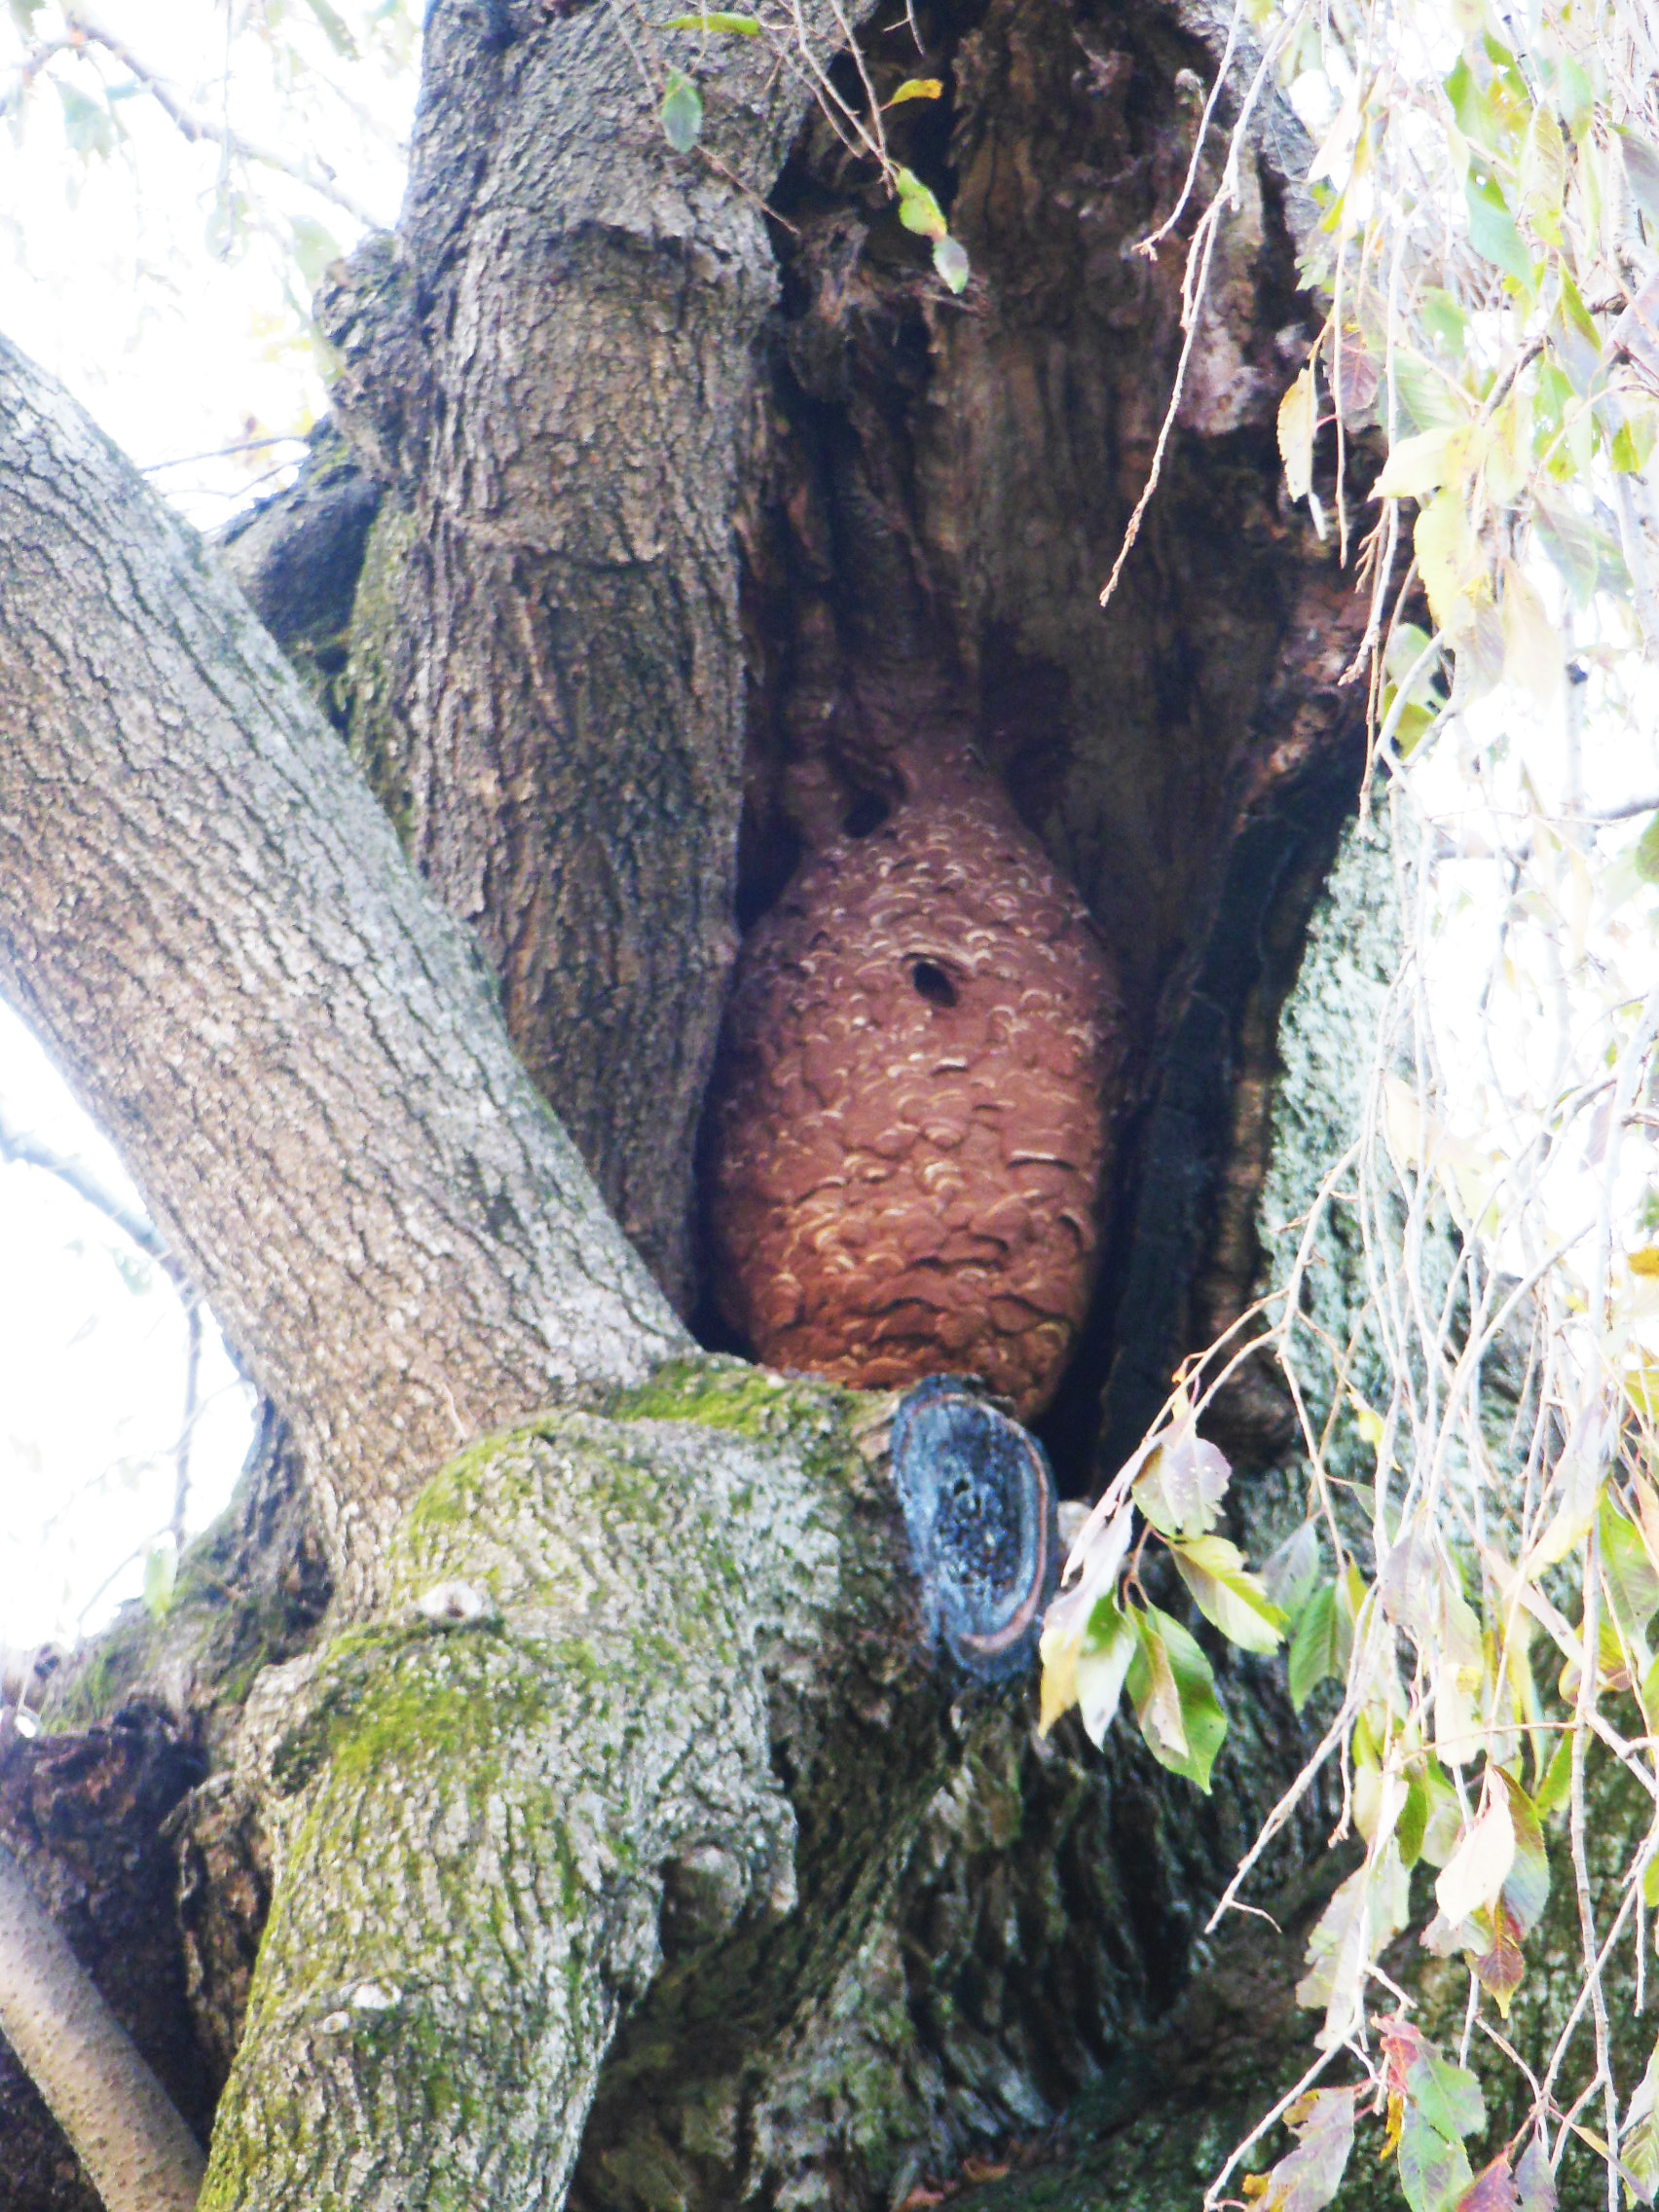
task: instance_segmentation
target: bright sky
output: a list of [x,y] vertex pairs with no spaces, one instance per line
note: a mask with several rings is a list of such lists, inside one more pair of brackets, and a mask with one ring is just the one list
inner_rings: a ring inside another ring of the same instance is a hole
[[[129,50],[127,60],[68,50],[47,57],[19,110],[15,97],[25,51],[16,3],[0,27],[0,332],[62,380],[115,440],[199,526],[208,530],[265,489],[292,444],[196,461],[247,439],[306,430],[324,403],[323,365],[302,314],[315,274],[362,234],[362,220],[266,166],[227,164],[219,144],[189,143],[137,85],[132,67],[163,77],[165,92],[194,120],[222,124],[319,177],[325,161],[341,193],[380,223],[396,217],[417,60],[412,0],[98,0],[97,18]],[[185,1379],[186,1320],[166,1275],[50,1173],[17,1162],[0,1169],[0,1648],[92,1629],[143,1588],[146,1557],[172,1520]],[[138,1196],[28,1031],[0,1004],[0,1122],[83,1163],[131,1206]],[[189,1529],[195,1532],[223,1508],[250,1438],[250,1400],[213,1329],[207,1330],[190,1453]],[[65,25],[52,0],[33,14],[35,51],[64,42]]]

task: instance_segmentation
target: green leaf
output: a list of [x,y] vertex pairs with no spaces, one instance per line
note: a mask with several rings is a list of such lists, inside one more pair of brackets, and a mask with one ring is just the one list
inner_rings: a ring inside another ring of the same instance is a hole
[[1461,359],[1467,340],[1467,321],[1462,310],[1450,293],[1439,287],[1430,287],[1423,295],[1418,312],[1430,336],[1455,358]]
[[1293,1621],[1298,1619],[1318,1587],[1321,1553],[1318,1525],[1311,1519],[1301,1524],[1265,1561],[1261,1572],[1263,1584],[1271,1600]]
[[1659,1582],[1639,1530],[1609,1497],[1604,1497],[1600,1508],[1599,1527],[1603,1582],[1614,1614],[1627,1641],[1638,1645],[1645,1657],[1645,1630],[1659,1604]]
[[1533,1798],[1534,1812],[1541,1817],[1546,1817],[1567,1803],[1570,1789],[1571,1760],[1571,1736],[1563,1735]]
[[324,271],[340,257],[341,249],[333,235],[320,223],[304,215],[291,219],[291,234],[294,256],[307,282],[314,288],[320,281]]
[[757,18],[749,15],[725,11],[711,11],[702,13],[682,15],[670,19],[666,25],[669,29],[752,37],[760,36],[761,26]]
[[943,89],[942,81],[936,78],[919,79],[911,78],[902,83],[885,105],[890,108],[917,99],[937,100],[942,96]]
[[673,149],[682,154],[688,153],[696,143],[701,133],[703,122],[703,102],[697,87],[683,73],[677,70],[671,73],[661,112],[664,134]]
[[9,10],[14,24],[22,36],[32,40],[34,33],[34,18],[44,5],[46,0],[9,0]]
[[61,106],[66,139],[72,151],[85,158],[95,156],[105,160],[113,153],[116,141],[116,124],[105,102],[92,100],[72,86],[58,81],[55,86]]
[[306,0],[311,12],[321,27],[333,51],[343,58],[357,59],[357,48],[346,23],[327,0]]
[[1464,188],[1470,241],[1473,250],[1530,290],[1535,287],[1534,268],[1495,178],[1472,167]]
[[1288,1623],[1287,1616],[1272,1602],[1258,1578],[1247,1570],[1242,1555],[1229,1540],[1212,1533],[1170,1546],[1179,1571],[1200,1612],[1234,1643],[1247,1650],[1267,1655],[1277,1648]]
[[947,225],[935,195],[908,168],[900,167],[897,172],[897,185],[900,201],[900,220],[907,230],[933,240],[940,240],[947,236]]
[[959,240],[947,235],[934,240],[932,253],[935,270],[953,294],[960,295],[966,288],[971,273],[969,256]]
[[1643,2202],[1651,2203],[1659,2190],[1659,2044],[1655,2046],[1641,2079],[1632,2096],[1620,2133],[1620,2162],[1637,2185]]
[[1405,2116],[1398,2155],[1399,2179],[1413,2212],[1453,2212],[1474,2177],[1461,2138],[1484,2125],[1485,2108],[1478,2082],[1469,2071],[1453,2066],[1429,2046],[1407,2068],[1404,2096]]
[[1297,1625],[1288,1655],[1288,1687],[1294,1710],[1300,1714],[1312,1690],[1326,1678],[1346,1678],[1352,1646],[1352,1628],[1338,1601],[1337,1587],[1333,1582],[1316,1591],[1305,1606]]
[[177,1554],[172,1544],[168,1542],[154,1546],[146,1556],[143,1582],[143,1603],[151,1617],[159,1621],[165,1617],[170,1604],[177,1577]]
[[1215,1694],[1213,1674],[1200,1648],[1182,1625],[1153,1606],[1136,1620],[1139,1644],[1127,1672],[1126,1684],[1146,1744],[1161,1765],[1190,1780],[1207,1794],[1213,1763],[1227,1730],[1227,1720]]
[[1537,1809],[1519,1783],[1507,1771],[1499,1770],[1498,1780],[1507,1791],[1515,1847],[1511,1867],[1502,1887],[1501,1900],[1520,1939],[1534,1930],[1547,1902],[1550,1886],[1549,1863]]

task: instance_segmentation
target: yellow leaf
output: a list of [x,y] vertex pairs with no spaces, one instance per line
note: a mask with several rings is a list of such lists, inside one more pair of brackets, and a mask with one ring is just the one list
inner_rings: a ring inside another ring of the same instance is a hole
[[1503,563],[1503,595],[1500,611],[1504,650],[1504,682],[1533,694],[1546,703],[1554,703],[1561,694],[1565,671],[1561,640],[1538,596],[1513,561]]
[[1641,1277],[1659,1277],[1659,1247],[1650,1245],[1628,1255],[1628,1264],[1632,1272]]
[[1386,462],[1373,489],[1372,498],[1421,497],[1459,477],[1468,452],[1468,431],[1466,427],[1436,427],[1395,442]]
[[922,79],[909,79],[901,84],[890,99],[884,104],[890,108],[914,99],[936,100],[941,97],[943,90],[942,82],[936,78]]
[[[1079,1645],[1067,1639],[1051,1650],[1041,1646],[1042,1666],[1039,1733],[1046,1736],[1057,1720],[1078,1702],[1076,1680]],[[1042,1644],[1048,1645],[1046,1635]]]
[[1277,440],[1285,471],[1287,489],[1293,501],[1306,498],[1310,491],[1317,406],[1313,368],[1309,365],[1302,370],[1282,397],[1277,414]]
[[1507,1792],[1499,1788],[1468,1828],[1435,1883],[1435,1896],[1447,1921],[1456,1927],[1496,1902],[1515,1859],[1515,1834]]
[[1436,626],[1453,638],[1466,633],[1474,624],[1475,608],[1472,588],[1481,574],[1480,544],[1458,489],[1445,488],[1418,515],[1414,536],[1416,556]]
[[1561,218],[1567,178],[1567,158],[1564,137],[1557,118],[1549,107],[1541,105],[1532,111],[1522,152],[1520,166],[1520,212],[1539,236],[1551,244],[1561,244]]

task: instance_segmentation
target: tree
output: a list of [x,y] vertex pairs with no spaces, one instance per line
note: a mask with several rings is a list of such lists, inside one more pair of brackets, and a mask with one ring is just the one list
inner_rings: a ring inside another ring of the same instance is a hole
[[[321,317],[341,356],[337,446],[230,553],[336,727],[218,570],[25,363],[4,364],[0,975],[125,1152],[171,1248],[214,1306],[274,1411],[240,1521],[202,1559],[161,1635],[58,1693],[127,1711],[134,1825],[206,1762],[186,1815],[197,2033],[240,2046],[215,2123],[207,2203],[557,2201],[571,2179],[582,2202],[871,2201],[904,2171],[1053,2107],[1102,2055],[1098,1986],[1046,2034],[1011,2033],[1012,2082],[953,2115],[950,2023],[885,2031],[934,2070],[871,2083],[870,1963],[917,1889],[916,1833],[962,1753],[960,1695],[1027,1653],[1053,1549],[1041,1466],[1019,1435],[955,1393],[867,1401],[700,1353],[692,1335],[694,1135],[736,933],[788,871],[801,776],[852,799],[896,729],[971,728],[1084,893],[1121,962],[1129,1038],[1110,1276],[1048,1441],[1070,1488],[1090,1491],[1147,1425],[1176,1362],[1246,1301],[1276,1012],[1360,770],[1363,702],[1338,686],[1365,626],[1328,549],[1281,498],[1273,423],[1297,304],[1284,111],[1269,101],[1217,258],[1175,446],[1109,628],[1085,613],[1147,470],[1181,340],[1180,253],[1124,254],[1173,203],[1198,144],[1209,18],[1152,6],[869,18],[853,63],[839,15],[807,16],[790,67],[767,40],[645,31],[617,13],[493,4],[433,11],[408,202],[398,233],[333,277]],[[1118,1905],[1086,1943],[1128,1946],[1123,2010],[1152,2010],[1180,1977],[1187,1893],[1212,1885],[1285,1756],[1226,1780],[1226,1814],[1165,1864],[1149,1773],[1122,1792]],[[894,111],[890,141],[940,195],[975,273],[960,305],[809,92],[815,69],[830,103],[938,73],[951,93]],[[991,1721],[972,1749],[1012,1798],[1076,1791]],[[669,145],[654,115],[670,64],[701,87],[693,152]],[[1271,1434],[1279,1407],[1239,1393],[1233,1441]],[[239,1965],[274,1883],[252,1992]],[[1138,1877],[1167,1916],[1136,1930]]]

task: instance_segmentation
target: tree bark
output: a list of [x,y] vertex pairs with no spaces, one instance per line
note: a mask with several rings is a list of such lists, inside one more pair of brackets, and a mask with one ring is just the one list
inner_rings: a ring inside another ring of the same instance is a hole
[[385,819],[270,640],[187,536],[59,393],[9,349],[0,357],[0,533],[12,553],[0,669],[1,978],[120,1148],[154,1213],[260,1382],[293,1422],[307,1453],[338,1585],[363,1604],[401,1503],[461,1442],[564,1391],[636,1380],[685,1338],[609,1221],[572,1148],[526,1081],[471,948],[411,878]]

